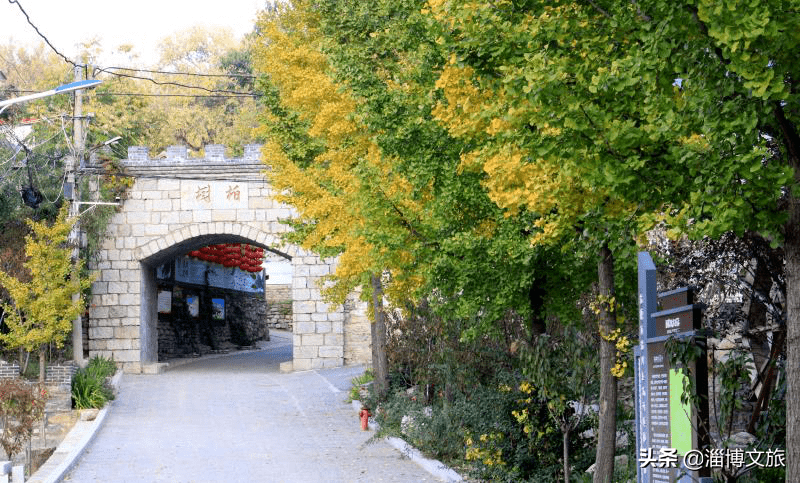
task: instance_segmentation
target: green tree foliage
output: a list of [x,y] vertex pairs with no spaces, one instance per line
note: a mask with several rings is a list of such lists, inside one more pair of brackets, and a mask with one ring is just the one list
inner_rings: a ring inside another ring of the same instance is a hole
[[[445,40],[454,53],[438,82],[448,99],[435,113],[459,136],[472,140],[477,147],[463,156],[464,168],[484,171],[492,200],[513,213],[525,208],[540,214],[535,241],[559,240],[579,226],[598,241],[610,239],[604,233],[610,221],[636,221],[639,234],[662,218],[677,232],[715,236],[728,230],[756,229],[777,241],[785,234],[789,278],[800,266],[788,262],[800,220],[796,201],[790,200],[789,222],[779,202],[797,170],[796,89],[797,23],[796,6],[790,2],[680,4],[673,2],[591,2],[582,5],[569,2],[430,2],[430,13],[450,28]],[[789,328],[800,324],[790,307]],[[789,299],[798,291],[790,282]]]
[[[440,296],[429,302],[464,316],[483,314],[473,331],[487,330],[510,309],[526,314],[541,310],[540,294],[532,294],[534,285],[541,285],[549,269],[543,257],[530,249],[528,239],[535,220],[530,216],[508,217],[486,196],[481,173],[459,171],[459,153],[466,148],[430,115],[439,98],[434,86],[438,71],[447,59],[437,40],[437,24],[422,14],[423,2],[408,1],[367,4],[355,2],[297,2],[294,9],[284,8],[261,25],[262,38],[255,56],[256,70],[269,75],[263,85],[270,108],[264,133],[269,135],[267,161],[272,167],[271,180],[280,189],[289,188],[288,202],[298,207],[304,222],[296,224],[295,240],[321,253],[342,254],[334,280],[343,290],[336,290],[340,297],[355,285],[368,286],[371,270],[388,269],[392,278],[386,293],[397,307],[434,289]],[[337,222],[355,216],[359,221]],[[312,78],[315,89],[307,88]]]
[[[343,254],[354,248],[393,276],[387,294],[437,294],[432,304],[444,301],[491,324],[505,308],[524,310],[533,317],[571,274],[568,269],[596,260],[602,297],[601,330],[607,337],[616,325],[613,299],[627,301],[635,238],[662,220],[675,235],[716,236],[727,231],[755,230],[786,246],[789,341],[800,322],[796,311],[800,266],[800,206],[789,189],[798,175],[797,24],[797,2],[730,3],[618,2],[430,2],[296,2],[310,23],[285,27],[281,34],[294,39],[295,64],[261,66],[272,84],[271,95],[285,104],[272,111],[286,129],[278,147],[295,163],[284,187],[310,207],[313,199],[345,193],[335,211],[312,213],[296,233],[301,239],[323,241]],[[306,94],[326,77],[348,103],[346,108]],[[353,184],[332,184],[330,175],[314,178],[323,191],[289,180],[335,165],[339,177]],[[353,216],[352,231],[333,242],[336,230],[324,227],[333,214]],[[313,123],[324,120],[328,128],[344,118],[352,122],[336,136],[318,136]],[[284,87],[291,65],[315,70],[313,76],[294,75],[291,90]],[[343,257],[344,275],[373,273]],[[596,472],[597,480],[609,480],[613,465]],[[613,461],[613,445],[597,459]],[[604,362],[614,348],[604,337]],[[267,63],[280,64],[279,48]],[[350,157],[345,161],[331,155],[333,149]],[[615,430],[606,428],[600,433],[613,439]],[[313,34],[313,42],[303,43],[302,36]],[[535,294],[539,286],[557,289]],[[360,153],[344,149],[362,145]],[[613,405],[613,394],[603,399]]]

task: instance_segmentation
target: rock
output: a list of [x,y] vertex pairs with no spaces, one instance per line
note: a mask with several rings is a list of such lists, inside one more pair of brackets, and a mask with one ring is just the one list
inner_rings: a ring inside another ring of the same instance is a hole
[[[622,468],[628,466],[628,455],[619,455],[615,457],[615,463],[614,461],[615,468]],[[593,463],[586,471],[589,475],[594,473],[596,467],[596,463]]]
[[91,409],[84,409],[80,411],[80,420],[83,421],[91,421],[95,420],[95,419],[99,413],[98,409],[93,408]]
[[[415,417],[412,415],[404,415],[401,420],[401,434],[408,436],[410,431],[413,431],[415,428]],[[432,418],[432,407],[428,406],[423,408],[422,415],[428,418]]]
[[756,440],[755,436],[745,431],[734,434],[730,439],[733,448],[746,448]]
[[372,386],[374,382],[375,381],[371,381],[360,385],[358,390],[361,400],[364,400],[369,397],[370,393],[370,386]]

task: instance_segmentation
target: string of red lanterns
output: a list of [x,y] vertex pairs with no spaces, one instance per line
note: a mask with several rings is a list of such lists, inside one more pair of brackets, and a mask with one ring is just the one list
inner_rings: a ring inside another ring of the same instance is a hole
[[264,257],[264,249],[246,244],[230,243],[226,244],[220,244],[201,247],[200,249],[191,251],[186,255],[204,261],[223,265],[225,267],[236,267],[242,270],[253,273],[261,271]]

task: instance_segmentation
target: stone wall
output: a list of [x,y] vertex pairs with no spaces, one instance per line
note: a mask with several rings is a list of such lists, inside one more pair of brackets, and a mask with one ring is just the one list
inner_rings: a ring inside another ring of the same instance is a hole
[[[159,361],[217,350],[254,345],[258,340],[269,340],[269,330],[266,323],[266,304],[261,293],[249,293],[210,287],[188,288],[180,285],[180,292],[200,296],[200,312],[197,318],[191,317],[181,299],[173,298],[171,313],[158,315],[158,355]],[[215,320],[211,315],[211,299],[225,299],[225,320]],[[160,290],[172,290],[172,285],[162,284]]]
[[358,294],[354,294],[349,297],[345,304],[346,322],[344,336],[344,354],[345,364],[372,363],[371,342],[371,322],[368,317],[366,304],[358,299]]
[[268,285],[265,286],[265,291],[264,295],[267,303],[267,324],[269,328],[293,331],[292,314],[291,285]]
[[265,284],[264,294],[265,298],[268,303],[291,301],[292,296],[290,284],[283,285],[269,284]]
[[73,363],[64,363],[66,364],[54,365],[49,365],[46,367],[45,380],[45,384],[49,386],[60,386],[70,388],[73,377],[79,368]]
[[[268,249],[290,260],[293,267],[291,296],[295,370],[339,366],[345,363],[345,313],[343,307],[333,307],[323,301],[316,280],[330,272],[334,260],[323,259],[299,247],[282,243],[280,235],[290,229],[281,221],[293,216],[292,209],[273,200],[274,192],[264,177],[264,167],[260,159],[260,145],[247,145],[243,159],[225,158],[224,146],[206,146],[204,159],[189,159],[185,146],[168,147],[166,159],[150,159],[147,148],[129,147],[128,158],[120,163],[126,173],[135,180],[118,212],[110,220],[97,262],[92,268],[98,270],[98,278],[93,282],[88,333],[90,358],[96,355],[114,358],[126,372],[139,373],[143,365],[154,364],[158,361],[158,328],[156,267],[201,246],[218,243],[247,243]],[[367,362],[361,350],[350,351],[359,357],[348,362]],[[358,327],[358,321],[347,324]]]
[[13,363],[9,363],[6,361],[0,361],[0,378],[10,378],[19,377],[20,373],[20,365]]
[[[72,361],[62,364],[48,365],[46,368],[45,385],[48,395],[45,405],[45,410],[47,414],[70,411],[72,406],[71,387],[72,379],[79,368]],[[7,361],[0,361],[0,379],[12,379],[20,377],[20,369],[19,365],[6,362]],[[29,385],[39,384],[34,381],[29,381]]]
[[260,340],[269,340],[269,329],[267,325],[267,304],[260,293],[230,292],[225,301],[230,304],[230,309],[226,308],[226,317],[232,342],[240,346],[250,346]]
[[[79,368],[72,362],[60,364],[50,364],[46,366],[45,377],[45,384],[49,386],[71,386],[72,378]],[[9,363],[6,361],[0,361],[0,379],[7,378],[15,378],[20,377],[20,366],[15,363]]]

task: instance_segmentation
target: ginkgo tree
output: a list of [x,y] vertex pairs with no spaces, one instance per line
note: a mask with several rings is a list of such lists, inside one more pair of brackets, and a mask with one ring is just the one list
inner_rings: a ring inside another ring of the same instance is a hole
[[26,236],[25,252],[27,257],[24,266],[30,273],[30,281],[24,282],[0,270],[0,283],[8,292],[12,302],[2,305],[5,315],[4,322],[8,328],[8,332],[0,334],[0,338],[9,348],[21,347],[28,351],[39,350],[39,380],[43,383],[45,376],[45,358],[47,345],[52,343],[59,347],[63,346],[66,336],[72,331],[72,321],[85,310],[84,292],[90,287],[91,278],[83,273],[83,261],[72,259],[73,249],[66,242],[75,219],[67,219],[67,209],[63,207],[57,220],[52,225],[44,221],[27,221],[32,233]]
[[[435,69],[443,60],[441,49],[425,30],[431,22],[420,13],[421,2],[407,1],[366,5],[355,2],[296,2],[260,25],[262,39],[255,53],[257,71],[268,75],[262,83],[270,110],[265,116],[266,162],[271,165],[270,180],[281,189],[286,189],[285,201],[296,206],[302,218],[294,224],[293,240],[320,253],[341,255],[329,291],[341,299],[352,287],[374,287],[370,276],[385,271],[386,298],[397,307],[436,291],[436,301],[456,311],[449,316],[471,318],[482,312],[472,334],[493,330],[492,324],[515,307],[522,314],[541,310],[541,295],[533,289],[545,256],[532,255],[525,232],[533,223],[524,217],[509,219],[487,197],[478,174],[457,171],[461,144],[431,117]],[[541,325],[539,313],[530,320]]]
[[[259,24],[263,40],[255,52],[255,69],[269,75],[261,84],[267,95],[265,101],[271,108],[264,121],[264,131],[270,135],[264,147],[266,161],[270,166],[269,180],[282,194],[279,199],[296,207],[300,217],[291,223],[295,229],[292,238],[304,247],[325,256],[339,255],[335,282],[327,288],[327,293],[332,300],[342,303],[349,292],[357,286],[365,287],[364,296],[375,294],[373,313],[377,324],[382,321],[380,306],[382,301],[381,278],[391,261],[368,241],[365,235],[368,223],[364,213],[368,202],[365,191],[371,189],[362,182],[366,173],[389,175],[369,138],[350,116],[354,110],[354,103],[325,72],[327,62],[316,46],[319,38],[315,20],[308,12],[283,6],[274,12],[265,13]],[[373,363],[379,388],[386,390],[385,355],[378,350],[385,343],[385,329],[373,326]],[[359,176],[355,168],[359,168],[364,172]]]
[[[726,231],[756,230],[777,241],[783,239],[787,257],[788,334],[800,327],[796,279],[799,268],[798,203],[788,188],[797,181],[797,34],[797,8],[781,2],[680,3],[659,1],[641,2],[473,2],[465,3],[431,0],[425,10],[449,29],[443,39],[453,53],[438,82],[447,99],[435,112],[454,135],[470,140],[475,147],[462,155],[463,168],[484,172],[490,197],[512,216],[524,209],[540,214],[533,243],[563,243],[579,235],[601,247],[601,260],[611,260],[615,239],[642,233],[662,219],[677,233],[714,236]],[[602,414],[595,481],[610,481],[613,474],[614,433],[611,413]],[[800,461],[789,424],[789,460]],[[794,398],[792,381],[787,399],[791,415]],[[608,360],[610,344],[605,340],[601,357]],[[613,265],[601,262],[600,272],[608,274]],[[609,394],[601,389],[602,399],[615,405]],[[781,209],[779,200],[788,200],[788,213]],[[789,365],[795,356],[790,344]]]
[[[353,2],[297,2],[267,17],[260,27],[262,34],[255,55],[257,71],[268,75],[261,85],[266,94],[269,111],[265,114],[266,162],[271,165],[270,180],[286,193],[283,200],[298,207],[302,219],[294,224],[293,240],[320,253],[341,255],[331,291],[342,297],[354,286],[370,287],[370,273],[386,271],[386,295],[395,307],[436,292],[434,303],[454,317],[477,320],[465,336],[496,331],[496,323],[511,309],[528,316],[533,333],[542,332],[544,281],[554,254],[531,250],[527,234],[536,219],[530,216],[506,217],[488,197],[480,182],[483,174],[457,169],[463,145],[430,115],[438,98],[434,86],[437,70],[445,63],[444,51],[428,29],[436,26],[420,12],[421,1],[366,3]],[[558,258],[575,260],[563,253]]]

